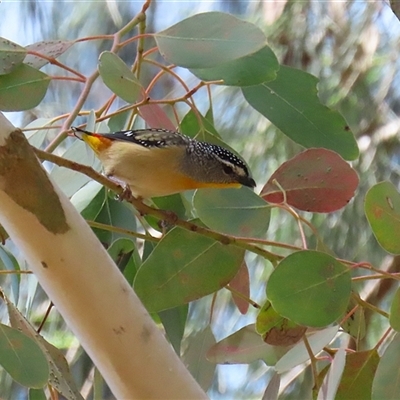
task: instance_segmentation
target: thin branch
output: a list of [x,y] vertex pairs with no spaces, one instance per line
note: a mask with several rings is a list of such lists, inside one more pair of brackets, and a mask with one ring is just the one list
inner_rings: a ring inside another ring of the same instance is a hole
[[147,234],[143,234],[133,231],[118,227],[112,226],[94,221],[86,220],[86,221],[90,227],[104,230],[135,237],[139,239],[146,240],[158,243],[160,239],[151,235]]
[[375,273],[380,275],[385,278],[389,279],[400,280],[400,274],[398,273],[392,273],[385,271],[379,269],[374,267],[369,263],[368,262],[356,263],[352,263],[345,260],[339,259],[338,261],[349,265],[353,268],[361,268],[369,270],[375,272]]
[[61,131],[51,143],[47,146],[46,151],[51,152],[67,137],[67,132],[72,123],[78,115],[86,100],[95,81],[99,75],[99,72],[96,70],[86,81],[85,85],[82,91],[74,108],[64,122]]
[[29,270],[1,270],[0,273],[0,275],[15,274],[32,274],[33,272]]
[[229,285],[229,284],[224,287],[236,296],[239,297],[248,303],[252,306],[257,309],[261,309],[261,306],[257,303],[246,296],[242,293],[233,288]]
[[390,326],[385,332],[381,338],[374,347],[374,350],[378,351],[380,346],[381,346],[388,336],[393,330]]
[[82,83],[86,82],[80,78],[67,76],[57,76],[53,75],[49,77],[52,79],[50,80],[57,81],[55,80],[62,81],[73,81],[81,83]]
[[362,299],[361,298],[359,295],[354,292],[352,292],[352,296],[355,301],[360,305],[372,311],[376,312],[381,315],[388,319],[389,318],[389,314],[386,312],[377,307],[370,303],[369,303]]
[[49,57],[45,55],[35,51],[30,50],[26,53],[43,59],[44,59],[49,62],[49,63],[65,70],[75,75],[80,78],[79,82],[85,82],[86,78],[86,77],[77,71],[71,68],[66,65],[61,63],[53,57]]
[[280,242],[279,242],[263,239],[248,237],[250,238],[242,237],[237,237],[236,235],[236,240],[251,243],[257,243],[274,247],[284,248],[286,249],[298,251],[304,249],[301,247]]
[[303,341],[305,345],[308,354],[310,358],[312,372],[314,380],[314,389],[315,387],[317,392],[319,388],[318,379],[318,374],[316,366],[316,362],[317,362],[315,355],[314,355],[306,335],[305,333],[303,336]]
[[50,312],[54,305],[52,301],[50,301],[50,303],[48,307],[41,323],[37,330],[37,333],[40,333],[50,313]]
[[[88,96],[95,81],[99,77],[99,73],[96,69],[86,80],[86,83],[73,110],[65,121],[61,130],[61,131],[51,143],[47,146],[46,151],[52,152],[67,136],[67,133],[72,123],[78,115],[84,104]],[[132,20],[117,32],[113,36],[114,41],[110,52],[117,53],[121,47],[120,41],[122,36],[126,34],[137,25],[146,17],[144,13],[150,5],[151,0],[147,0],[143,6],[142,11],[135,16]]]
[[287,197],[286,192],[276,179],[273,179],[273,184],[275,184],[279,189],[282,193],[283,197],[283,203],[286,207],[295,218],[297,222],[299,229],[301,239],[303,244],[303,248],[306,249],[308,248],[306,239],[304,231],[301,222],[302,222],[300,217],[298,213],[287,203]]
[[283,257],[279,255],[275,254],[257,246],[239,241],[234,237],[222,234],[197,225],[191,222],[180,219],[172,212],[153,208],[145,204],[140,200],[129,194],[120,186],[111,180],[95,171],[91,167],[80,164],[41,150],[34,148],[36,155],[42,160],[49,161],[57,165],[71,169],[84,174],[95,180],[104,186],[122,196],[127,201],[133,205],[142,215],[151,215],[160,220],[162,220],[173,226],[178,226],[186,230],[206,236],[226,245],[233,245],[236,247],[253,252],[269,260],[275,266]]

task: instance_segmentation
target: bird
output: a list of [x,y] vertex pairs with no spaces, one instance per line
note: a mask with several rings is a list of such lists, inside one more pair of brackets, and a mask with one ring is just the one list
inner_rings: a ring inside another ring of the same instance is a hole
[[207,142],[199,141],[177,132],[164,129],[144,129],[120,131],[112,133],[96,133],[87,131],[77,127],[71,127],[75,136],[87,143],[93,150],[101,162],[106,176],[128,186],[133,196],[143,199],[164,196],[193,189],[210,188],[237,188],[243,186],[254,188],[256,184],[243,160],[227,149]]

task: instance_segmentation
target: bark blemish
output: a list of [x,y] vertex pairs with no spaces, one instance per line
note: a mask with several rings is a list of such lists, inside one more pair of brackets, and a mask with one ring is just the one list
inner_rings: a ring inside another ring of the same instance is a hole
[[49,231],[55,234],[68,232],[69,227],[66,221],[66,217],[58,196],[54,189],[45,172],[36,157],[23,133],[19,129],[15,129],[6,140],[5,145],[0,147],[0,183],[1,189],[21,207],[35,215],[42,225]]
[[147,343],[149,341],[152,334],[152,329],[151,331],[150,327],[146,326],[146,324],[144,324],[141,332],[140,336],[144,343]]
[[116,335],[120,335],[124,333],[125,333],[125,328],[122,326],[117,327],[119,328],[113,328],[113,330]]

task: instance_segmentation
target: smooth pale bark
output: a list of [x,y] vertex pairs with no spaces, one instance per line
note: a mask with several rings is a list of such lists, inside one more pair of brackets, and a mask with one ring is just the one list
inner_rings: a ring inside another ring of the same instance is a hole
[[118,399],[202,399],[207,397],[178,358],[137,297],[94,234],[63,193],[52,183],[33,152],[21,131],[17,129],[0,112],[0,221],[16,245],[20,248],[40,283],[103,376]]

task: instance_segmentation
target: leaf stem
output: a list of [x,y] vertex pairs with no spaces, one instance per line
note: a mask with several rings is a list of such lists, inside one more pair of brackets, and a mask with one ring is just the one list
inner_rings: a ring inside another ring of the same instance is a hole
[[355,301],[360,305],[372,311],[376,312],[381,315],[388,319],[389,318],[389,314],[386,312],[377,307],[370,303],[369,303],[362,299],[361,298],[359,295],[354,292],[352,292],[352,296]]
[[318,392],[319,388],[318,381],[318,375],[316,365],[317,360],[312,350],[306,335],[305,333],[303,336],[303,341],[306,348],[308,354],[310,358],[311,366],[312,373],[314,381],[314,387],[317,392]]
[[229,285],[229,284],[224,287],[236,296],[239,297],[248,303],[252,306],[257,309],[261,309],[261,306],[257,303],[246,296],[242,293],[233,288]]

